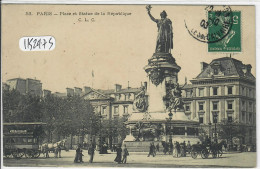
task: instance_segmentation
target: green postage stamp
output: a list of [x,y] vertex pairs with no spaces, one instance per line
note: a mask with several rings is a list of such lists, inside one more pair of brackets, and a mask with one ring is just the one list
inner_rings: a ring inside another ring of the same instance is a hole
[[[233,12],[231,18],[232,16],[231,22],[232,20],[232,25],[229,29],[227,34],[226,34],[224,38],[219,41],[215,43],[208,43],[208,52],[241,52],[241,12],[239,11],[235,11]],[[213,21],[212,25],[209,25],[208,30],[209,34],[216,31],[216,28],[217,30],[219,26],[218,22],[225,22],[225,20],[221,19],[225,17],[221,17],[221,13],[219,12],[212,11],[208,13],[208,19]],[[215,23],[218,26],[214,26]]]

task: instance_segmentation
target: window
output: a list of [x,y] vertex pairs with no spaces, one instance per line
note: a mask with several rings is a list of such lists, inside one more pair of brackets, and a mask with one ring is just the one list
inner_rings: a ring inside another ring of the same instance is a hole
[[228,114],[228,119],[227,119],[230,124],[232,121],[232,114]]
[[245,101],[242,101],[242,110],[245,110],[246,109],[245,105]]
[[186,93],[186,97],[191,97],[191,91],[187,90]]
[[203,111],[204,109],[204,103],[199,103],[199,111]]
[[215,87],[213,89],[213,95],[217,95],[218,93],[218,89],[219,88]]
[[252,97],[252,89],[249,89],[249,97]]
[[242,87],[242,95],[246,95],[245,92],[245,87]]
[[249,102],[249,111],[252,112],[253,108],[253,107],[252,104],[253,106],[252,102]]
[[233,94],[232,89],[234,87],[230,86],[228,88],[228,95]]
[[103,106],[102,109],[102,114],[106,114],[106,106]]
[[98,113],[98,107],[96,106],[94,106],[94,112],[97,113]]
[[252,113],[249,113],[249,123],[252,123]]
[[229,110],[232,110],[233,108],[233,102],[231,101],[229,101],[227,105]]
[[218,114],[214,114],[214,112],[212,115],[213,119],[213,123],[218,123]]
[[214,69],[214,75],[218,75],[218,69]]
[[190,106],[191,105],[187,104],[185,109],[186,111],[190,111]]
[[124,106],[124,114],[128,114],[128,106]]
[[116,100],[119,100],[120,98],[120,96],[118,95],[116,95]]
[[230,74],[230,68],[227,68],[227,73]]
[[199,96],[204,96],[204,89],[203,88],[199,88]]
[[200,115],[199,118],[199,123],[203,124],[203,119],[204,121],[203,116],[204,115]]
[[245,112],[242,112],[242,121],[245,122],[246,122],[245,116]]
[[119,107],[118,106],[114,106],[114,114],[118,114],[119,111]]
[[218,110],[218,102],[213,102],[213,110]]

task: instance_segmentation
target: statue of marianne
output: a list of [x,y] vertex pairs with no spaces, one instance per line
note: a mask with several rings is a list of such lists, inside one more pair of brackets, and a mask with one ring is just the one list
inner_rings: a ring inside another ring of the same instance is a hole
[[164,11],[163,11],[160,13],[161,19],[156,19],[152,16],[150,12],[151,10],[151,6],[149,5],[147,5],[146,8],[148,12],[149,17],[150,15],[151,20],[157,23],[158,31],[157,41],[156,44],[156,48],[155,52],[158,53],[170,53],[173,48],[173,39],[172,24],[171,20],[167,18],[167,13]]

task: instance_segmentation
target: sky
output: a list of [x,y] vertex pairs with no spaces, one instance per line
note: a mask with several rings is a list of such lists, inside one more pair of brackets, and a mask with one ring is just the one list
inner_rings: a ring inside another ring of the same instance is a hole
[[[144,5],[3,5],[2,14],[2,81],[17,77],[26,78],[35,78],[41,80],[43,85],[43,89],[47,89],[53,92],[65,92],[67,87],[77,87],[90,86],[101,89],[112,89],[116,83],[127,87],[129,81],[130,87],[140,87],[141,82],[148,81],[147,76],[143,68],[148,63],[148,59],[153,55],[155,48],[157,32],[157,24],[150,20]],[[186,22],[200,30],[200,22],[205,16],[205,7],[201,6],[194,6],[152,5],[151,13],[155,18],[159,18],[161,10],[165,10],[172,22],[174,35],[173,40],[173,46],[172,54],[181,69],[179,73],[179,83],[184,83],[185,76],[189,80],[196,77],[201,71],[200,62],[205,62],[209,63],[214,59],[222,57],[230,56],[230,53],[209,53],[207,50],[208,44],[197,41],[188,33],[184,23]],[[252,66],[252,72],[255,76],[255,65],[256,61],[255,46],[255,8],[251,6],[231,6],[232,10],[237,10],[241,11],[241,27],[242,33],[241,37],[242,48],[242,52],[236,53],[232,53],[232,57]],[[56,42],[56,46],[54,50],[50,51],[34,51],[26,52],[19,49],[19,39],[25,36],[48,36],[46,35],[55,37]],[[122,15],[118,16],[107,15],[108,12],[119,12],[132,13],[127,16]],[[94,16],[79,15],[79,12],[100,13]],[[47,16],[37,15],[37,12],[52,12],[52,16]],[[95,22],[79,22],[79,18],[82,20],[90,20],[94,18]],[[60,13],[77,13],[77,15],[60,15]],[[33,14],[26,17],[25,12],[30,12]],[[102,16],[101,12],[107,14]],[[92,76],[92,70],[94,74],[94,79]]]

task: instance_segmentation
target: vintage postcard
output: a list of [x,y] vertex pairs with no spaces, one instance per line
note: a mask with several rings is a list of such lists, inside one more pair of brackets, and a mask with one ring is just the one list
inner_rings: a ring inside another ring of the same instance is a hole
[[213,5],[159,5],[154,4],[132,5],[101,4],[97,5],[27,4],[2,4],[2,43],[1,47],[2,71],[2,153],[3,167],[104,167],[189,168],[256,167],[256,26],[255,6]]

